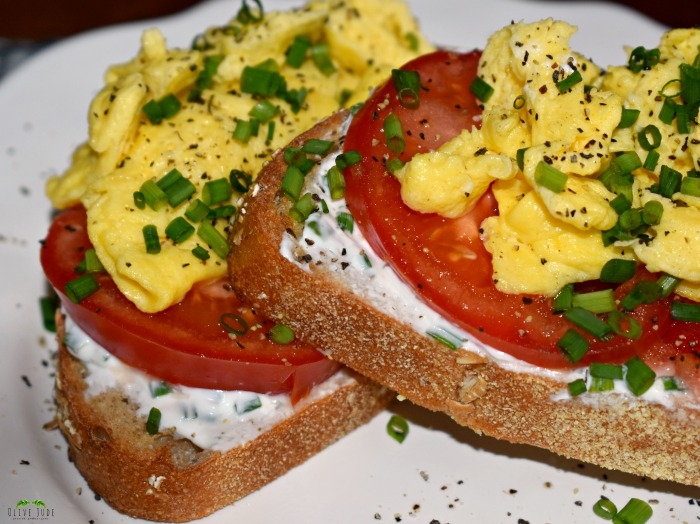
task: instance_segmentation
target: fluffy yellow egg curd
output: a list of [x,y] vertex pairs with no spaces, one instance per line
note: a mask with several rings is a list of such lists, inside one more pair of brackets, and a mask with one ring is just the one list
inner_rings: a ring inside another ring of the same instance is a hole
[[[277,12],[246,11],[221,27],[212,27],[195,39],[192,49],[169,49],[163,36],[156,28],[143,33],[140,52],[129,62],[111,67],[105,75],[105,85],[89,106],[89,139],[75,151],[71,165],[65,173],[48,181],[46,191],[56,209],[81,203],[87,208],[89,236],[99,258],[125,296],[144,312],[158,312],[180,301],[194,283],[226,274],[225,254],[211,249],[206,237],[200,236],[197,220],[186,219],[197,232],[184,239],[167,237],[166,228],[177,218],[183,218],[189,206],[198,199],[207,205],[206,183],[229,179],[232,170],[236,180],[250,182],[274,151],[333,111],[366,99],[370,89],[390,76],[391,69],[433,49],[422,35],[407,5],[400,0],[313,0],[301,8]],[[175,170],[195,188],[184,202],[162,206],[137,205],[134,194],[142,194],[145,181],[158,182]],[[214,199],[222,217],[206,219],[223,239],[232,215],[219,207],[235,206],[245,188],[234,184],[232,193],[222,202]],[[264,94],[246,83],[261,70],[282,87]],[[160,106],[174,98],[179,109],[155,120],[143,106]],[[143,230],[145,226],[155,226],[160,253],[147,253]],[[302,45],[301,57],[289,64],[287,57],[296,45]],[[198,247],[200,258],[192,253]]]
[[[683,84],[692,85],[687,76],[700,75],[700,29],[671,30],[663,36],[657,49],[630,48],[630,63],[602,69],[572,50],[568,42],[577,29],[562,21],[548,20],[508,25],[491,36],[483,52],[477,75],[489,86],[492,94],[483,96],[482,127],[466,130],[436,151],[418,155],[398,172],[403,200],[413,209],[455,218],[468,212],[485,191],[492,187],[500,212],[482,223],[484,245],[493,256],[493,277],[500,292],[553,295],[568,283],[597,279],[605,263],[612,258],[636,259],[653,272],[661,271],[683,280],[676,293],[700,301],[700,185],[695,182],[700,164],[700,130],[696,122],[698,101],[682,91]],[[651,223],[630,232],[623,217],[625,207],[635,213],[653,209]],[[632,159],[631,169],[619,166]],[[667,117],[669,105],[677,111]],[[678,182],[667,186],[669,178]]]

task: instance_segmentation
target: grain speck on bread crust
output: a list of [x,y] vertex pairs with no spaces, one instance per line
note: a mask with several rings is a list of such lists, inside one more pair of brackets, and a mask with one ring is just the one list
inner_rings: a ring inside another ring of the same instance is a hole
[[201,518],[244,497],[269,483],[368,421],[386,407],[395,394],[361,376],[318,401],[308,404],[292,416],[246,444],[225,452],[202,450],[186,439],[175,435],[169,429],[152,436],[145,431],[145,418],[136,416],[136,407],[124,393],[113,389],[90,398],[85,396],[84,367],[59,341],[55,395],[57,407],[57,422],[69,445],[68,454],[93,491],[117,511],[136,518],[158,521],[185,522]]
[[[281,255],[279,247],[284,234],[300,234],[300,228],[288,215],[289,204],[279,190],[285,166],[279,154],[263,169],[257,180],[255,190],[245,202],[243,218],[234,225],[230,238],[229,272],[235,290],[262,312],[288,323],[300,337],[327,351],[332,357],[423,407],[446,413],[459,423],[481,433],[512,442],[534,445],[567,457],[634,474],[700,486],[700,411],[692,408],[667,409],[660,405],[612,394],[601,395],[596,407],[580,398],[555,400],[554,396],[566,388],[566,384],[537,375],[509,371],[465,351],[452,351],[375,309],[329,273],[303,269]],[[347,114],[340,112],[295,140],[297,146],[310,137],[338,138],[339,129]]]

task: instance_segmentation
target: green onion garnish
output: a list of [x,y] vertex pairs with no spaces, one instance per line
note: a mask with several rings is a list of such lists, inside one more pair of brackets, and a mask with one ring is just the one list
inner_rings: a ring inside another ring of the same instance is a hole
[[470,92],[476,96],[479,100],[483,102],[487,102],[494,93],[493,87],[480,77],[476,76],[470,84],[469,88]]
[[207,261],[210,257],[209,251],[199,245],[192,249],[192,254],[198,259],[202,261]]
[[330,152],[336,146],[335,141],[313,138],[308,140],[302,145],[301,150],[302,151],[308,154],[312,154],[317,155],[324,156]]
[[650,505],[645,501],[635,498],[631,498],[627,504],[614,516],[613,520],[615,524],[644,524],[652,517],[653,511]]
[[590,347],[589,343],[583,335],[574,329],[568,329],[557,343],[557,347],[562,351],[564,355],[570,362],[575,363],[579,361],[583,357]]
[[282,345],[287,344],[293,342],[295,338],[295,334],[293,330],[288,326],[284,324],[275,324],[270,330],[268,334],[269,339],[274,342]]
[[647,151],[658,148],[661,144],[662,136],[660,130],[654,125],[647,125],[646,127],[639,131],[637,135],[638,141],[642,148]]
[[231,200],[233,188],[227,178],[217,178],[219,179],[210,180],[205,183],[202,189],[202,193],[201,198],[205,205],[210,206]]
[[157,254],[161,252],[161,246],[159,236],[157,231],[157,227],[153,224],[146,224],[142,229],[143,236],[147,254]]
[[636,283],[628,293],[620,302],[620,306],[625,310],[629,310],[630,311],[643,304],[650,304],[661,298],[661,288],[657,282],[647,281],[641,281]]
[[614,380],[608,378],[598,377],[591,377],[591,382],[590,386],[589,391],[593,393],[597,393],[614,390]]
[[561,95],[569,90],[575,85],[583,81],[582,75],[578,69],[570,74],[564,78],[556,82],[557,88]]
[[643,164],[644,168],[650,171],[654,171],[657,165],[660,158],[660,155],[657,150],[650,150],[647,155]]
[[586,392],[587,388],[586,382],[583,378],[579,378],[567,384],[567,387],[570,395],[573,397],[577,396]]
[[541,160],[537,165],[535,171],[535,182],[553,192],[558,193],[564,191],[567,182],[568,176],[554,167]]
[[262,21],[264,17],[264,11],[263,6],[261,0],[253,0],[257,6],[257,13],[252,10],[248,5],[247,0],[242,0],[242,5],[238,12],[236,16],[236,20],[241,24],[245,25]]
[[250,174],[238,169],[232,169],[229,174],[229,181],[234,190],[240,193],[245,193],[249,189],[252,184],[252,177]]
[[563,313],[564,317],[575,325],[599,339],[605,339],[610,333],[612,329],[609,325],[593,313],[585,309],[578,307],[573,307]]
[[247,322],[240,316],[234,313],[224,313],[220,316],[219,325],[227,332],[236,335],[243,335],[247,333],[249,329]]
[[646,202],[642,208],[641,213],[642,221],[646,224],[650,226],[654,226],[659,224],[661,220],[663,213],[663,204],[660,202],[655,200],[651,200]]
[[414,109],[418,107],[420,103],[419,96],[421,85],[419,72],[412,70],[393,69],[391,75],[393,83],[397,91],[399,103],[403,106],[410,109]]
[[681,186],[682,177],[681,173],[663,164],[661,167],[659,176],[658,193],[659,194],[667,198],[672,198],[673,194],[679,191]]
[[700,304],[676,301],[671,301],[670,308],[671,318],[682,321],[689,322],[700,322]]
[[143,196],[146,204],[155,211],[158,211],[164,207],[168,202],[166,193],[152,180],[146,180],[141,186],[139,191]]
[[698,197],[700,197],[700,178],[687,176],[683,177],[680,188],[680,193],[688,195]]
[[332,200],[336,200],[344,198],[346,186],[344,174],[338,167],[334,165],[328,170],[327,177],[330,194]]
[[401,159],[397,157],[393,157],[386,162],[386,166],[387,170],[390,174],[396,174],[405,164]]
[[158,101],[152,99],[143,106],[142,105],[142,110],[152,124],[159,124],[163,119],[167,119],[176,115],[182,107],[176,96],[172,94],[168,94]]
[[196,192],[196,188],[192,182],[186,178],[176,169],[173,169],[155,183],[166,195],[169,205],[174,208],[186,200]]
[[139,209],[145,209],[146,203],[144,194],[140,191],[135,191],[133,194],[134,205]]
[[336,70],[331,58],[329,45],[325,43],[320,43],[312,46],[311,49],[311,56],[314,63],[321,73],[326,76],[331,76]]
[[337,216],[337,223],[340,229],[347,232],[352,233],[354,228],[354,221],[353,217],[350,213],[346,212],[340,212]]
[[165,231],[166,236],[172,240],[176,244],[182,243],[195,233],[195,228],[183,217],[179,216],[175,218],[166,226]]
[[362,158],[361,154],[356,150],[350,150],[340,154],[336,158],[335,163],[339,169],[343,170],[349,166],[357,164],[361,162]]
[[161,413],[159,409],[152,407],[149,412],[149,414],[146,423],[146,430],[150,435],[154,435],[158,433],[160,425],[161,417]]
[[57,329],[56,324],[55,315],[60,302],[55,293],[51,293],[50,295],[41,297],[39,302],[43,325],[45,330],[52,333],[55,333]]
[[387,424],[387,433],[394,439],[401,444],[404,441],[408,434],[409,430],[409,426],[407,421],[402,417],[398,415],[394,414],[390,418]]
[[579,307],[594,313],[605,313],[614,310],[616,307],[614,292],[612,289],[604,289],[585,293],[577,293],[572,296],[572,307]]
[[663,273],[658,277],[657,283],[661,289],[661,298],[668,298],[671,294],[681,282],[683,280],[668,274]]
[[184,214],[188,219],[194,223],[200,222],[206,218],[210,212],[210,208],[199,199],[193,199],[188,206]]
[[311,45],[311,41],[307,37],[299,35],[295,37],[292,43],[286,53],[286,64],[295,69],[301,66]]
[[682,391],[683,388],[681,387],[675,377],[661,377],[662,384],[665,391]]
[[280,108],[268,100],[265,99],[258,102],[252,107],[248,113],[250,117],[262,123],[265,123],[269,121],[280,113]]
[[622,366],[613,364],[595,362],[590,364],[589,370],[592,377],[605,378],[615,380],[623,380],[623,370]]
[[635,123],[638,118],[640,111],[636,109],[623,108],[621,114],[621,118],[617,128],[626,128],[630,127]]
[[646,392],[653,384],[657,374],[643,361],[639,357],[635,356],[625,363],[626,369],[625,379],[630,390],[635,396],[639,396]]
[[305,178],[303,173],[295,165],[289,165],[282,180],[281,187],[283,194],[293,202],[297,202],[299,198],[304,185]]
[[592,509],[595,514],[600,517],[606,520],[612,520],[617,513],[617,508],[613,502],[606,498],[602,497],[594,504]]
[[172,391],[172,387],[167,382],[159,380],[149,382],[149,389],[152,397],[155,398],[168,394]]
[[268,97],[273,97],[285,86],[285,79],[269,64],[262,64],[257,66],[245,66],[241,74],[241,91],[255,96]]
[[313,197],[310,193],[305,193],[292,207],[289,211],[290,216],[297,222],[302,223],[315,211],[318,209],[315,201]]
[[568,284],[561,288],[561,289],[553,299],[553,313],[560,313],[567,310],[571,308],[572,306],[574,291],[573,284]]
[[642,46],[634,48],[630,55],[628,62],[628,67],[633,73],[637,73],[643,70],[649,69],[658,63],[660,57],[660,53],[659,49],[647,49]]
[[99,284],[93,273],[86,273],[66,283],[64,290],[69,299],[74,303],[78,303],[94,293],[99,289]]
[[397,154],[402,153],[405,148],[405,142],[401,120],[399,118],[396,114],[390,113],[383,121],[386,144],[389,150]]
[[230,248],[226,237],[214,227],[212,223],[208,221],[202,221],[200,224],[196,232],[199,237],[210,246],[210,247],[221,259],[225,259],[229,252]]
[[240,415],[253,411],[262,407],[262,403],[260,398],[257,394],[254,397],[244,402],[240,403],[236,402],[234,405],[234,408],[237,414]]
[[623,283],[633,278],[636,273],[637,265],[636,260],[626,259],[610,259],[604,264],[599,278],[602,282],[611,283]]
[[642,326],[636,319],[617,310],[613,310],[608,313],[608,323],[615,334],[623,336],[629,339],[635,339],[640,337],[642,333]]

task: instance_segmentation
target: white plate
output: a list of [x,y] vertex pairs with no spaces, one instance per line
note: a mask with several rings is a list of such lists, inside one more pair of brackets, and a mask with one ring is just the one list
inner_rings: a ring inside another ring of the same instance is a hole
[[[0,256],[3,264],[0,274],[0,429],[0,522],[12,522],[19,518],[11,512],[19,500],[43,500],[51,514],[42,520],[57,522],[133,522],[97,500],[66,457],[66,444],[57,432],[44,431],[41,426],[52,418],[50,353],[56,345],[40,324],[38,301],[45,289],[38,261],[39,244],[47,228],[50,207],[42,191],[46,178],[67,168],[72,150],[85,138],[87,105],[102,83],[102,74],[108,64],[128,60],[138,51],[140,32],[153,21],[102,30],[72,38],[44,51],[0,83]],[[520,523],[597,522],[590,508],[603,494],[622,506],[632,495],[653,502],[656,522],[696,522],[700,517],[700,490],[610,473],[528,448],[500,443],[454,425],[447,418],[407,406],[401,406],[411,423],[410,435],[401,446],[386,435],[387,412],[271,485],[205,520],[209,523],[240,522],[303,522],[307,523],[416,522]],[[412,1],[413,7],[427,35],[437,43],[469,49],[483,46],[488,34],[513,20],[555,17],[580,25],[574,46],[604,66],[624,60],[623,44],[655,46],[664,28],[629,11],[606,4],[491,0],[467,7],[461,0]],[[155,22],[174,46],[188,46],[193,36],[207,26],[220,24],[231,17],[239,2],[214,0],[184,14]],[[296,3],[267,0],[267,9]]]

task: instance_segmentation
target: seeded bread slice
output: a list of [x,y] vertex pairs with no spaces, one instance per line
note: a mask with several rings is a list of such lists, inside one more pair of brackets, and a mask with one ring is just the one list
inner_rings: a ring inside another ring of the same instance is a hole
[[[203,517],[252,493],[308,459],[356,428],[365,423],[387,406],[394,395],[384,388],[360,376],[322,399],[303,406],[292,416],[251,441],[224,453],[200,448],[187,439],[165,430],[153,436],[145,431],[146,419],[136,415],[137,407],[124,392],[113,389],[90,398],[86,398],[85,367],[59,342],[55,395],[57,407],[57,422],[69,445],[68,454],[91,488],[116,510],[132,517],[156,521],[185,522]],[[59,341],[62,340],[63,322],[59,314]]]
[[[277,155],[260,174],[230,235],[229,271],[235,291],[260,312],[289,324],[299,337],[321,348],[332,348],[330,356],[421,406],[446,413],[459,423],[482,433],[516,443],[531,444],[567,457],[634,474],[700,486],[700,411],[695,404],[669,409],[661,405],[615,393],[570,398],[565,394],[567,385],[541,374],[518,373],[465,350],[452,350],[373,307],[334,272],[321,265],[309,263],[303,254],[303,241],[296,261],[290,261],[279,252],[285,234],[301,239],[302,227],[289,216],[290,201],[279,190],[286,166],[281,155]],[[320,137],[342,141],[342,128],[348,114],[341,111],[300,137],[293,145],[299,146],[309,137]]]

